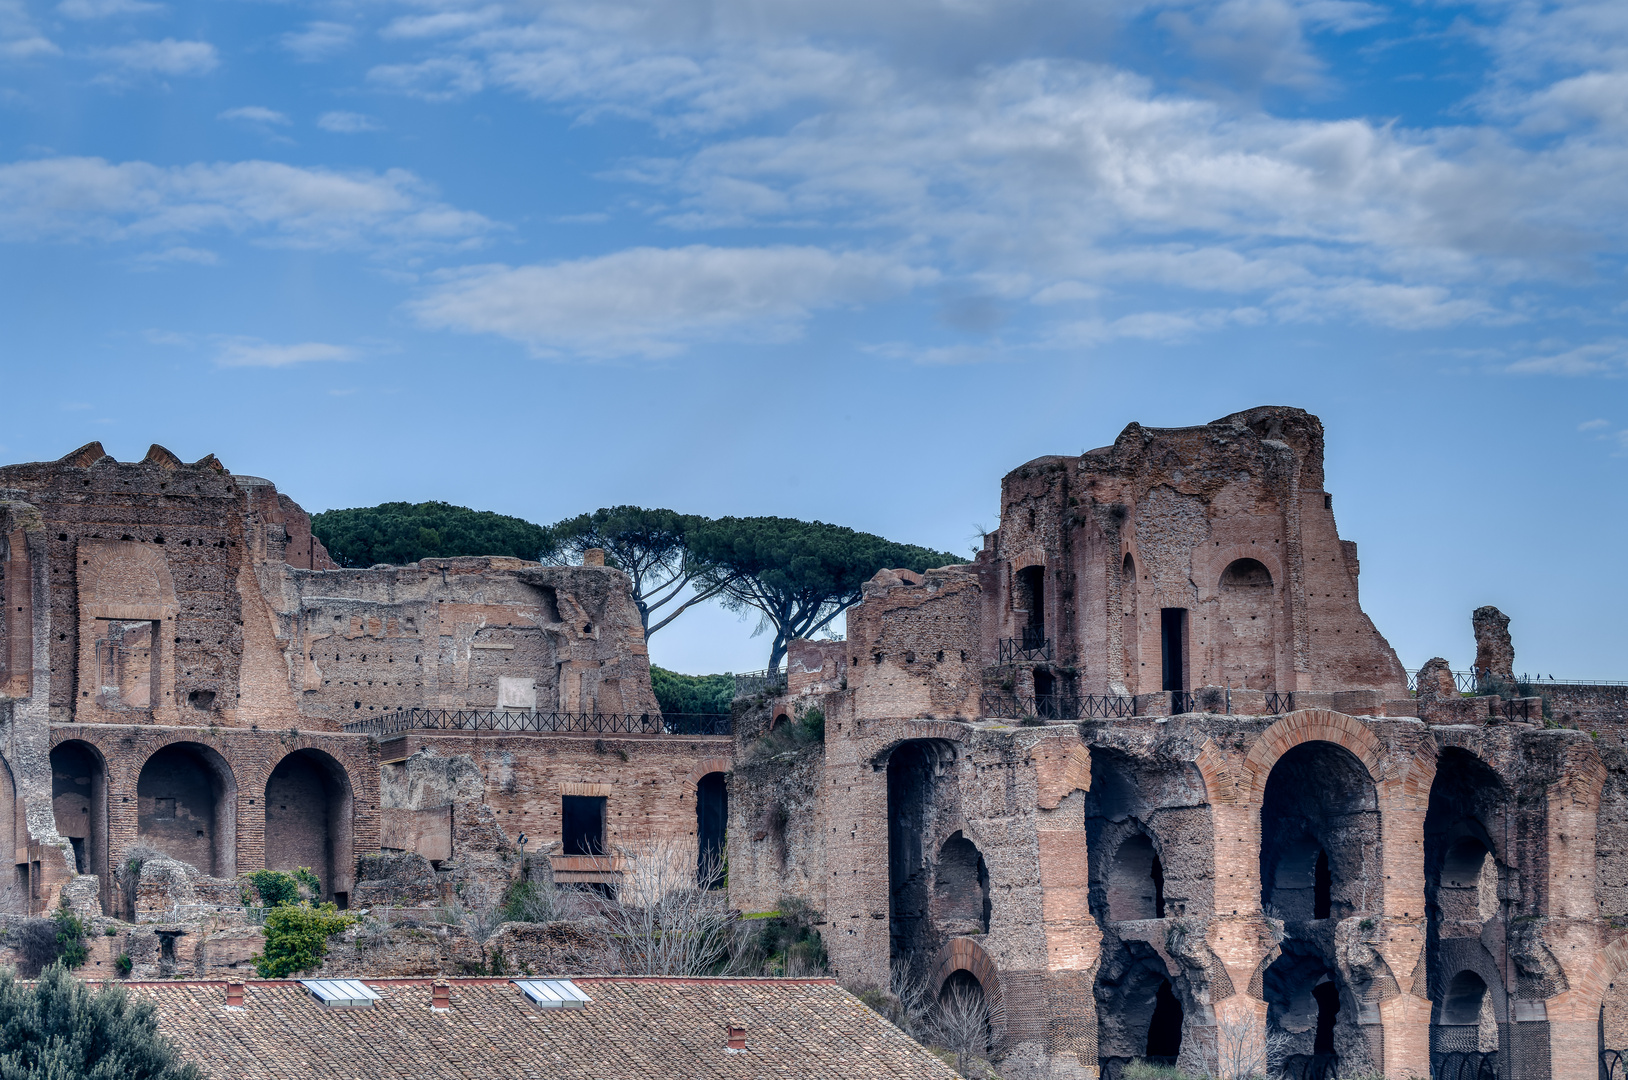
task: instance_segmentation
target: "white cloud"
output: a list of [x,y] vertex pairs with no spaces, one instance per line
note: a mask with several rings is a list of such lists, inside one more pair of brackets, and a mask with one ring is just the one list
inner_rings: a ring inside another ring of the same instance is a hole
[[304,62],[314,62],[328,58],[348,48],[357,36],[353,27],[347,24],[328,21],[312,21],[299,31],[284,33],[280,39],[282,47]]
[[61,54],[61,49],[44,35],[31,16],[24,0],[0,0],[0,58],[15,60],[25,60]]
[[352,134],[380,130],[380,125],[370,117],[359,113],[343,111],[331,111],[322,114],[317,121],[317,126],[323,130],[333,133]]
[[367,73],[368,81],[386,89],[431,101],[445,101],[468,96],[480,91],[484,85],[484,74],[481,66],[463,56],[432,59],[410,64],[376,66]]
[[66,17],[78,20],[92,20],[120,16],[156,13],[164,10],[164,5],[143,0],[62,0],[55,9]]
[[218,265],[219,259],[215,252],[205,249],[182,245],[141,253],[132,260],[136,265],[145,269],[155,269],[163,264],[184,263],[199,265]]
[[253,338],[240,337],[220,340],[215,359],[216,364],[223,367],[260,367],[277,368],[306,363],[351,361],[358,358],[358,352],[351,347],[315,342],[280,345]]
[[262,106],[241,106],[218,113],[218,120],[236,121],[257,126],[279,125],[284,126],[291,124],[291,119],[284,113]]
[[440,37],[469,32],[487,27],[503,18],[503,9],[496,5],[490,5],[477,10],[443,11],[428,15],[406,16],[395,19],[380,32],[385,39],[408,39]]
[[1601,418],[1586,421],[1578,425],[1577,431],[1587,431],[1605,429],[1611,426],[1609,421]]
[[214,45],[203,41],[183,41],[167,38],[159,41],[143,40],[123,45],[93,50],[91,55],[111,67],[113,76],[187,76],[207,74],[218,66],[219,58]]
[[591,357],[674,355],[696,340],[783,339],[792,336],[815,309],[861,304],[908,291],[937,277],[882,254],[837,253],[814,247],[723,248],[697,245],[674,249],[638,248],[604,256],[545,265],[477,267],[440,285],[414,306],[418,318],[428,326],[503,335],[543,351],[567,351]]
[[1621,373],[1628,370],[1628,338],[1610,338],[1570,348],[1548,343],[1533,350],[1533,355],[1509,364],[1505,370],[1517,374],[1545,374],[1567,376],[1578,376]]
[[0,237],[15,240],[171,241],[174,237],[214,232],[244,235],[266,243],[313,248],[393,248],[424,245],[468,246],[495,228],[485,217],[435,201],[427,186],[406,170],[390,170],[383,173],[305,168],[267,161],[161,166],[141,162],[111,163],[99,158],[58,158],[0,165]]

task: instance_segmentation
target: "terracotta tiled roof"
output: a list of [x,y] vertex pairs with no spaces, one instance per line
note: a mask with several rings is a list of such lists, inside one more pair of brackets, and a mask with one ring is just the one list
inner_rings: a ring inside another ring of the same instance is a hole
[[[363,979],[381,998],[368,1009],[325,1008],[296,981],[248,981],[241,1009],[227,1008],[227,982],[136,983],[129,988],[158,1002],[161,1029],[215,1080],[542,1080],[675,1080],[837,1077],[859,1080],[953,1080],[955,1073],[829,979],[696,979],[580,977],[571,980],[593,1000],[583,1010],[537,1009],[509,979]],[[432,1010],[432,986],[438,981],[450,986],[450,1009]],[[729,1026],[744,1027],[747,1052],[728,1052]]]

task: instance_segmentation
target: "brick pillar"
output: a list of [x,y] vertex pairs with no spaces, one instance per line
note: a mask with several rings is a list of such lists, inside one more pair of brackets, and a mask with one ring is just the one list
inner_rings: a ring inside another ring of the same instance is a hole
[[[1386,961],[1401,993],[1379,1003],[1379,1020],[1383,1033],[1383,1062],[1377,1062],[1388,1076],[1429,1076],[1429,1042],[1431,1011],[1421,958],[1426,938],[1423,837],[1427,800],[1403,780],[1390,780],[1379,786],[1381,819],[1383,943],[1375,948]],[[1428,777],[1422,787],[1428,793]],[[1395,770],[1406,775],[1405,767]]]
[[857,738],[845,737],[827,740],[822,795],[827,802],[826,819],[832,831],[827,837],[827,902],[829,926],[825,940],[835,971],[847,982],[868,983],[887,988],[890,975],[889,869],[886,769],[875,769],[861,757],[865,744]]
[[1571,739],[1563,779],[1547,790],[1546,842],[1548,869],[1545,942],[1566,975],[1570,988],[1545,1003],[1551,1080],[1593,1080],[1598,1076],[1599,988],[1589,991],[1601,945],[1595,922],[1599,914],[1595,895],[1597,820],[1605,772],[1588,734],[1570,731],[1560,737]]

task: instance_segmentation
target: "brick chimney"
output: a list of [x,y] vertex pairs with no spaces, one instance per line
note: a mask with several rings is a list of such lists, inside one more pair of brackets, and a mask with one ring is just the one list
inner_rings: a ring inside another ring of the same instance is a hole
[[432,1009],[438,1011],[450,1011],[450,986],[443,982],[436,982],[432,988]]
[[728,1027],[727,1052],[743,1052],[747,1051],[746,1038],[746,1028],[737,1023],[731,1023]]
[[597,566],[601,567],[605,565],[605,553],[604,549],[598,548],[590,548],[583,551],[583,566]]
[[228,1008],[242,1008],[244,999],[244,986],[243,982],[229,981],[226,987],[226,1003]]

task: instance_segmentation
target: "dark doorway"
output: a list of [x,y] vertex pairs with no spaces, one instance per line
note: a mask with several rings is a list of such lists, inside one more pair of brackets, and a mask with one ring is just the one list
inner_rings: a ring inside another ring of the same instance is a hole
[[1327,852],[1319,849],[1314,866],[1314,888],[1313,919],[1326,919],[1330,917],[1332,904],[1332,876]]
[[1056,719],[1060,717],[1056,692],[1056,679],[1050,672],[1037,668],[1033,673],[1035,708],[1035,716],[1044,719]]
[[1173,1063],[1180,1053],[1183,1019],[1183,1011],[1179,1000],[1173,992],[1170,982],[1166,980],[1161,982],[1156,992],[1155,1005],[1149,1027],[1146,1048],[1146,1057],[1168,1059]]
[[1154,888],[1154,895],[1155,917],[1161,919],[1165,917],[1164,887],[1164,875],[1161,862],[1156,853],[1152,859],[1151,876]]
[[77,873],[106,876],[105,825],[105,775],[100,754],[86,743],[73,741],[61,744],[50,751],[53,809],[59,833],[69,840],[75,855]]
[[906,742],[893,751],[887,763],[887,802],[889,833],[890,933],[892,958],[914,962],[916,953],[930,944],[925,940],[930,899],[929,884],[923,839],[932,819],[933,761],[929,744]]
[[1163,670],[1163,680],[1162,689],[1166,691],[1186,691],[1187,674],[1185,668],[1187,625],[1187,608],[1163,608],[1161,612],[1161,650]]
[[568,796],[562,796],[562,837],[564,855],[600,856],[605,854],[606,798],[601,796]]
[[333,899],[336,892],[349,890],[348,869],[353,863],[350,844],[352,807],[349,781],[339,763],[323,752],[306,748],[283,757],[268,779],[264,795],[265,817],[265,861],[268,870],[287,871],[303,868],[311,870],[323,884],[323,899]]
[[1327,981],[1314,987],[1312,993],[1317,1005],[1317,1021],[1313,1054],[1331,1054],[1335,1052],[1334,1035],[1336,1015],[1340,1007],[1338,990],[1332,981]]
[[1045,570],[1043,566],[1029,566],[1017,572],[1016,585],[1015,607],[1026,608],[1028,620],[1022,629],[1023,646],[1027,649],[1042,648],[1046,637],[1045,626]]
[[727,786],[725,773],[715,772],[704,775],[697,785],[698,884],[702,887],[714,889],[724,887],[724,865],[727,822]]

